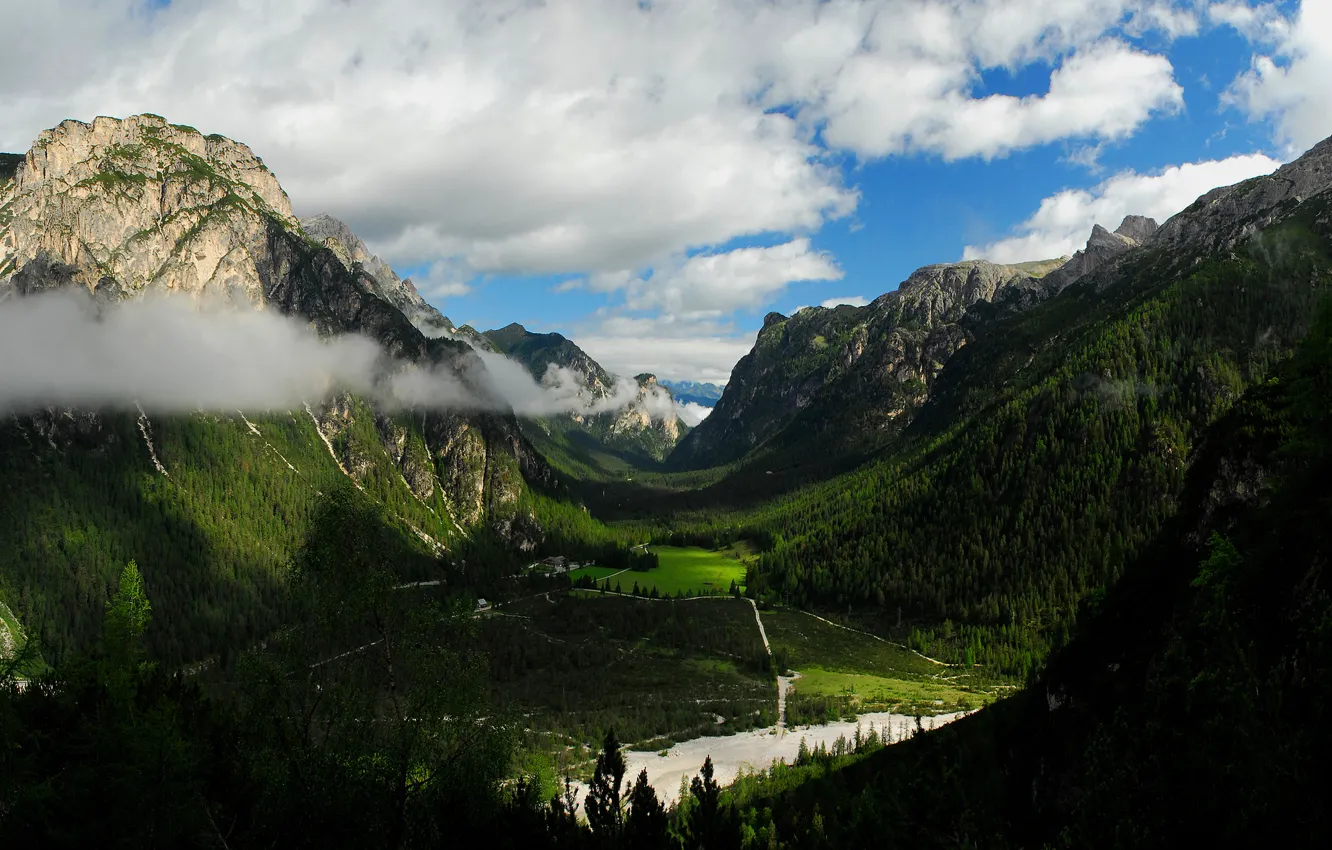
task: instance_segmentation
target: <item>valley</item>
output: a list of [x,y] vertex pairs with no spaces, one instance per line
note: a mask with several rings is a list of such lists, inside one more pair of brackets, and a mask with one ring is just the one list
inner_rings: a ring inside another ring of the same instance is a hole
[[[244,144],[145,115],[59,124],[0,176],[0,317],[25,316],[6,325],[0,448],[0,728],[17,743],[0,751],[0,823],[33,843],[87,805],[133,834],[123,797],[152,777],[167,836],[214,832],[228,818],[248,845],[335,842],[425,847],[449,830],[490,829],[517,846],[593,846],[608,772],[645,773],[677,838],[708,818],[730,846],[937,846],[1079,846],[1106,834],[1176,840],[1201,827],[1166,804],[1184,772],[1265,777],[1251,804],[1219,781],[1191,785],[1190,807],[1251,836],[1312,801],[1304,787],[1326,745],[1328,427],[1332,273],[1332,138],[1269,175],[1214,190],[1164,223],[1130,214],[1068,258],[1007,264],[970,260],[925,266],[875,300],[770,314],[726,385],[678,384],[712,411],[691,429],[671,388],[651,373],[616,377],[563,334],[456,326],[337,218],[297,218],[278,180]],[[261,403],[205,406],[194,375],[163,368],[156,386],[119,382],[115,351],[81,350],[51,367],[47,402],[35,405],[16,365],[47,335],[25,326],[49,303],[94,329],[160,307],[153,361],[244,364],[252,347],[284,369],[236,383],[273,385]],[[1270,721],[1271,733],[1226,734]]]

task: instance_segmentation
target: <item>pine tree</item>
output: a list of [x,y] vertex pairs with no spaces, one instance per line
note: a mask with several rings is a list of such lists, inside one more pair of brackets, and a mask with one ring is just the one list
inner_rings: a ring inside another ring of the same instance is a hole
[[626,767],[619,743],[613,731],[608,731],[603,743],[603,751],[598,757],[593,779],[588,790],[584,806],[589,825],[596,835],[611,843],[621,834],[624,824],[624,816],[622,790]]
[[624,827],[625,845],[636,849],[653,850],[669,847],[668,821],[666,811],[648,781],[647,771],[643,768],[634,784],[629,796],[629,810]]

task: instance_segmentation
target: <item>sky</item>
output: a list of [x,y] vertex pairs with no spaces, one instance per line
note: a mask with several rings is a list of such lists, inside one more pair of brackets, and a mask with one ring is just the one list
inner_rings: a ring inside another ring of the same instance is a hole
[[537,332],[560,331],[615,373],[723,383],[770,311],[868,301],[893,289],[919,265],[980,257],[1011,263],[1071,254],[1097,222],[1113,229],[1130,212],[1163,220],[1207,190],[1271,171],[1332,132],[1332,0],[548,0],[42,0],[0,0],[0,19],[19,29],[0,52],[0,150],[25,152],[40,131],[65,119],[150,112],[247,143],[274,170],[301,216],[326,212],[341,218],[451,319],[484,330],[517,321]]

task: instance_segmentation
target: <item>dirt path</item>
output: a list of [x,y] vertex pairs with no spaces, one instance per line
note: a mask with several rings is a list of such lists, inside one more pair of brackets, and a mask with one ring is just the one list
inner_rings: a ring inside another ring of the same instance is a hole
[[786,703],[789,692],[793,689],[795,681],[802,677],[799,672],[793,671],[791,676],[778,676],[778,720],[775,728],[779,737],[786,734],[787,727],[786,716]]

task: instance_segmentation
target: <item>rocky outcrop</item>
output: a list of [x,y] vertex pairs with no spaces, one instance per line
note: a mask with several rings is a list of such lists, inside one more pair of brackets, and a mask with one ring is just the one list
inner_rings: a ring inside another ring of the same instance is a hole
[[1332,137],[1316,145],[1300,157],[1267,176],[1258,177],[1227,187],[1221,187],[1204,194],[1188,207],[1165,223],[1147,244],[1177,250],[1182,246],[1209,251],[1226,250],[1281,217],[1302,201],[1332,192]]
[[376,292],[415,323],[447,333],[456,332],[452,322],[424,299],[410,279],[400,279],[390,266],[375,255],[371,254],[363,241],[353,233],[347,224],[327,214],[322,214],[299,221],[306,236],[330,249],[349,272],[366,274],[373,283]]
[[682,441],[670,461],[678,468],[699,468],[739,459],[787,429],[797,430],[784,441],[797,443],[816,433],[846,446],[877,442],[910,419],[910,412],[927,397],[929,387],[945,362],[969,337],[961,321],[976,304],[1017,297],[1022,292],[1045,293],[1038,276],[1052,264],[1035,264],[1030,268],[974,260],[922,267],[895,289],[865,307],[804,308],[789,318],[777,313],[768,313],[753,350],[738,362],[714,411]]
[[1131,215],[1125,218],[1113,233],[1096,223],[1084,249],[1077,252],[1065,263],[1043,279],[1043,287],[1047,294],[1056,294],[1083,277],[1109,264],[1132,249],[1142,245],[1157,231],[1158,226],[1154,219],[1141,216]]

